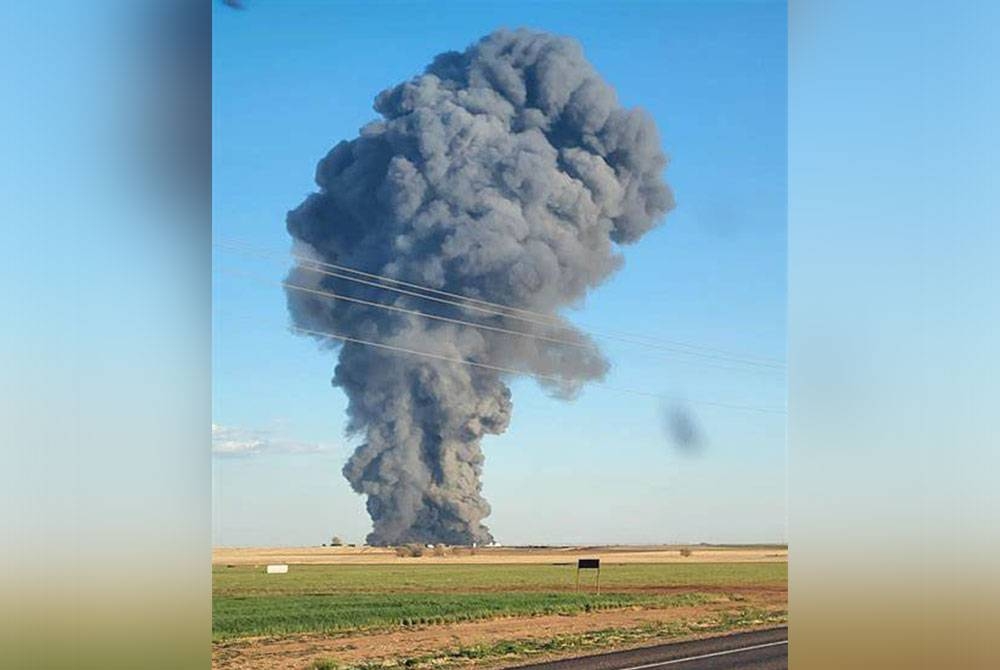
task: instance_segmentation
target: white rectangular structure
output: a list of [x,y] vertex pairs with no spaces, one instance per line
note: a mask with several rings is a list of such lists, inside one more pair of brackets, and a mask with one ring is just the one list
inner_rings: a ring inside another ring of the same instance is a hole
[[288,564],[272,564],[266,566],[266,574],[286,574],[288,571]]

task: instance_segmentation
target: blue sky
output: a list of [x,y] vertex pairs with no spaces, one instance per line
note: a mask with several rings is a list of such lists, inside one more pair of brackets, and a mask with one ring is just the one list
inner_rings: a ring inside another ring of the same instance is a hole
[[[625,251],[626,266],[569,316],[594,331],[618,331],[785,360],[786,244],[786,24],[784,3],[573,3],[481,5],[291,3],[258,1],[240,13],[217,5],[214,20],[213,91],[213,217],[216,242],[239,241],[274,255],[257,257],[214,248],[213,415],[220,449],[245,450],[239,455],[217,453],[213,460],[213,542],[218,545],[319,544],[334,534],[359,542],[370,529],[362,498],[353,493],[339,471],[353,445],[343,436],[345,397],[328,383],[335,360],[310,340],[289,334],[280,281],[288,265],[284,215],[310,192],[316,162],[339,140],[355,137],[359,127],[374,117],[371,101],[380,90],[417,74],[438,52],[462,48],[495,28],[525,26],[575,37],[625,106],[642,106],[654,116],[672,163],[665,174],[679,204],[661,227]],[[707,437],[700,456],[677,453],[663,431],[664,401],[593,386],[571,403],[548,398],[530,379],[513,381],[514,416],[507,434],[485,439],[484,493],[494,509],[486,524],[503,543],[722,541],[742,542],[786,540],[785,416],[702,405],[697,400],[766,407],[785,406],[783,372],[743,364],[721,369],[716,361],[607,341],[602,345],[613,365],[609,385],[687,398]]]

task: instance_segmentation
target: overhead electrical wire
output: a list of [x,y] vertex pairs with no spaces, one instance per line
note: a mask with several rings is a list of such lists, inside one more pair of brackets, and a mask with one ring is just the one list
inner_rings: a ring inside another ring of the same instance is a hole
[[[483,368],[495,371],[563,383],[568,381],[558,376],[521,370],[424,351],[328,332],[291,326],[290,330],[297,333],[338,340],[346,342],[420,356],[473,367]],[[674,396],[622,387],[613,386],[600,381],[590,382],[609,390],[694,404],[714,406],[724,408],[776,414],[786,414],[786,409],[734,404]]]
[[[566,328],[559,317],[471,297],[345,266],[318,260],[314,258],[293,253],[286,255],[253,247],[239,241],[225,241],[215,245],[244,253],[273,258],[285,258],[289,256],[300,266],[315,266],[307,268],[328,275],[422,298],[459,306],[487,313],[510,318],[519,318],[502,310],[526,314],[534,318],[520,318],[536,324],[539,319],[552,326]],[[785,367],[781,361],[731,352],[724,350],[672,340],[628,333],[602,334],[591,333],[597,336],[621,340],[644,346],[660,346],[657,340],[689,349],[720,354],[729,360],[749,362],[777,367]],[[441,300],[422,294],[342,275],[345,271],[365,277],[408,287],[462,301],[458,304],[452,300]],[[314,267],[332,268],[341,272],[325,272]],[[477,303],[479,307],[466,303]]]
[[[448,356],[432,352],[422,351],[385,343],[348,336],[343,334],[292,326],[288,328],[293,332],[383,349],[474,367],[482,368],[510,374],[563,383],[567,380],[559,376],[518,369],[482,362]],[[279,282],[284,287],[326,297],[410,314],[514,335],[537,338],[555,343],[596,350],[591,345],[501,328],[459,320],[400,307],[361,299],[284,282]],[[725,408],[775,414],[785,414],[786,410],[779,408],[744,405],[697,399],[684,398],[630,388],[613,386],[601,381],[590,382],[609,390],[643,396]],[[248,277],[247,273],[227,271],[227,274]]]
[[[599,349],[592,344],[510,329],[433,314],[389,304],[371,301],[286,282],[277,282],[284,288],[314,295],[327,299],[344,301],[412,315],[430,319],[496,332],[549,342],[555,344],[564,345],[600,353]],[[691,364],[731,371],[746,371],[739,368],[702,361],[692,361],[681,359],[664,357],[665,359],[685,364]],[[269,285],[272,281],[244,273],[226,269],[224,272],[229,275],[253,279]],[[748,370],[755,373],[759,370]]]
[[[332,264],[298,255],[292,254],[299,268],[340,279],[398,293],[409,296],[546,327],[571,330],[569,326],[559,322],[557,317],[542,314],[460,295],[344,266]],[[648,337],[631,335],[626,337],[606,333],[584,330],[588,334],[596,338],[616,340],[678,354],[717,360],[724,362],[754,366],[781,371],[785,366],[779,362],[767,359],[741,357],[718,350],[703,347],[699,352],[696,346],[683,343],[672,343],[677,346],[667,346],[637,338]],[[220,247],[248,254],[277,257],[275,253],[236,245],[230,242],[214,244]],[[386,282],[407,286],[438,295],[429,295],[363,278],[370,277]],[[499,311],[504,309],[532,315],[522,316]],[[514,334],[525,334],[520,331],[504,329]],[[466,325],[480,326],[471,322],[460,322]],[[678,349],[679,345],[693,350]],[[336,269],[327,271],[326,267],[332,267]],[[342,299],[349,299],[344,296],[336,295]],[[345,273],[353,273],[361,276],[354,276]],[[385,303],[372,303],[379,306]],[[426,316],[431,316],[421,312],[417,312]]]
[[423,317],[435,320],[507,334],[546,341],[552,343],[590,350],[597,352],[597,348],[589,344],[531,333],[466,321],[404,308],[393,305],[355,298],[331,292],[306,287],[285,282],[280,282],[281,286],[293,290],[317,295],[335,300],[340,300]]

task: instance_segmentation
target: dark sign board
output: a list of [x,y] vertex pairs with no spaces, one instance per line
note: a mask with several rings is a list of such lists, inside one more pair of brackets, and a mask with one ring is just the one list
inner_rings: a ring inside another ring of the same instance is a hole
[[578,560],[578,569],[600,569],[600,559],[596,558],[582,558]]

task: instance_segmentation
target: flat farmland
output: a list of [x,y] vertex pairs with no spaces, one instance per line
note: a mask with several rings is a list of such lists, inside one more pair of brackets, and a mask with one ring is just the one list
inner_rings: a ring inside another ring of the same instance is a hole
[[[364,593],[428,593],[533,591],[563,592],[575,589],[577,572],[574,564],[556,565],[520,564],[495,565],[422,563],[417,559],[408,565],[292,565],[287,575],[268,575],[260,568],[249,566],[213,566],[213,590],[215,597],[232,597],[347,594]],[[628,591],[653,592],[677,588],[782,587],[787,579],[787,562],[765,563],[711,563],[625,564],[603,563],[600,572],[600,585],[603,592]],[[593,590],[597,575],[593,570],[580,571],[581,590]]]
[[600,570],[601,595],[594,594],[596,575],[593,571],[582,571],[580,592],[575,590],[576,570],[572,565],[416,565],[405,566],[311,565],[293,566],[287,575],[267,575],[260,569],[247,566],[213,568],[213,633],[217,639],[310,632],[337,632],[411,625],[436,624],[503,616],[532,616],[546,614],[569,614],[627,607],[667,607],[702,603],[719,592],[783,590],[788,571],[785,563],[608,564]]
[[[489,666],[582,651],[607,649],[723,630],[741,630],[785,621],[787,566],[785,547],[698,548],[683,557],[676,548],[544,548],[400,558],[390,550],[365,548],[236,550],[245,561],[234,561],[233,550],[216,551],[213,569],[213,667],[231,669],[278,667],[307,669],[325,667],[366,668],[405,661],[409,667]],[[576,557],[601,557],[600,594],[595,593],[595,571],[582,571],[576,590]],[[289,574],[265,575],[264,563],[289,562]],[[304,555],[308,560],[296,564],[290,557]]]
[[[428,548],[420,558],[399,557],[392,548],[376,547],[302,547],[280,548],[217,548],[213,550],[212,565],[263,565],[268,563],[351,565],[395,564],[404,565],[438,563],[448,565],[459,563],[488,565],[505,564],[549,564],[571,562],[583,557],[599,557],[607,563],[637,563],[774,562],[787,560],[787,547],[780,545],[671,545],[667,546],[555,547],[489,547],[474,549],[457,547],[448,549],[444,556],[435,556]],[[682,555],[682,551],[691,552],[688,556]]]

